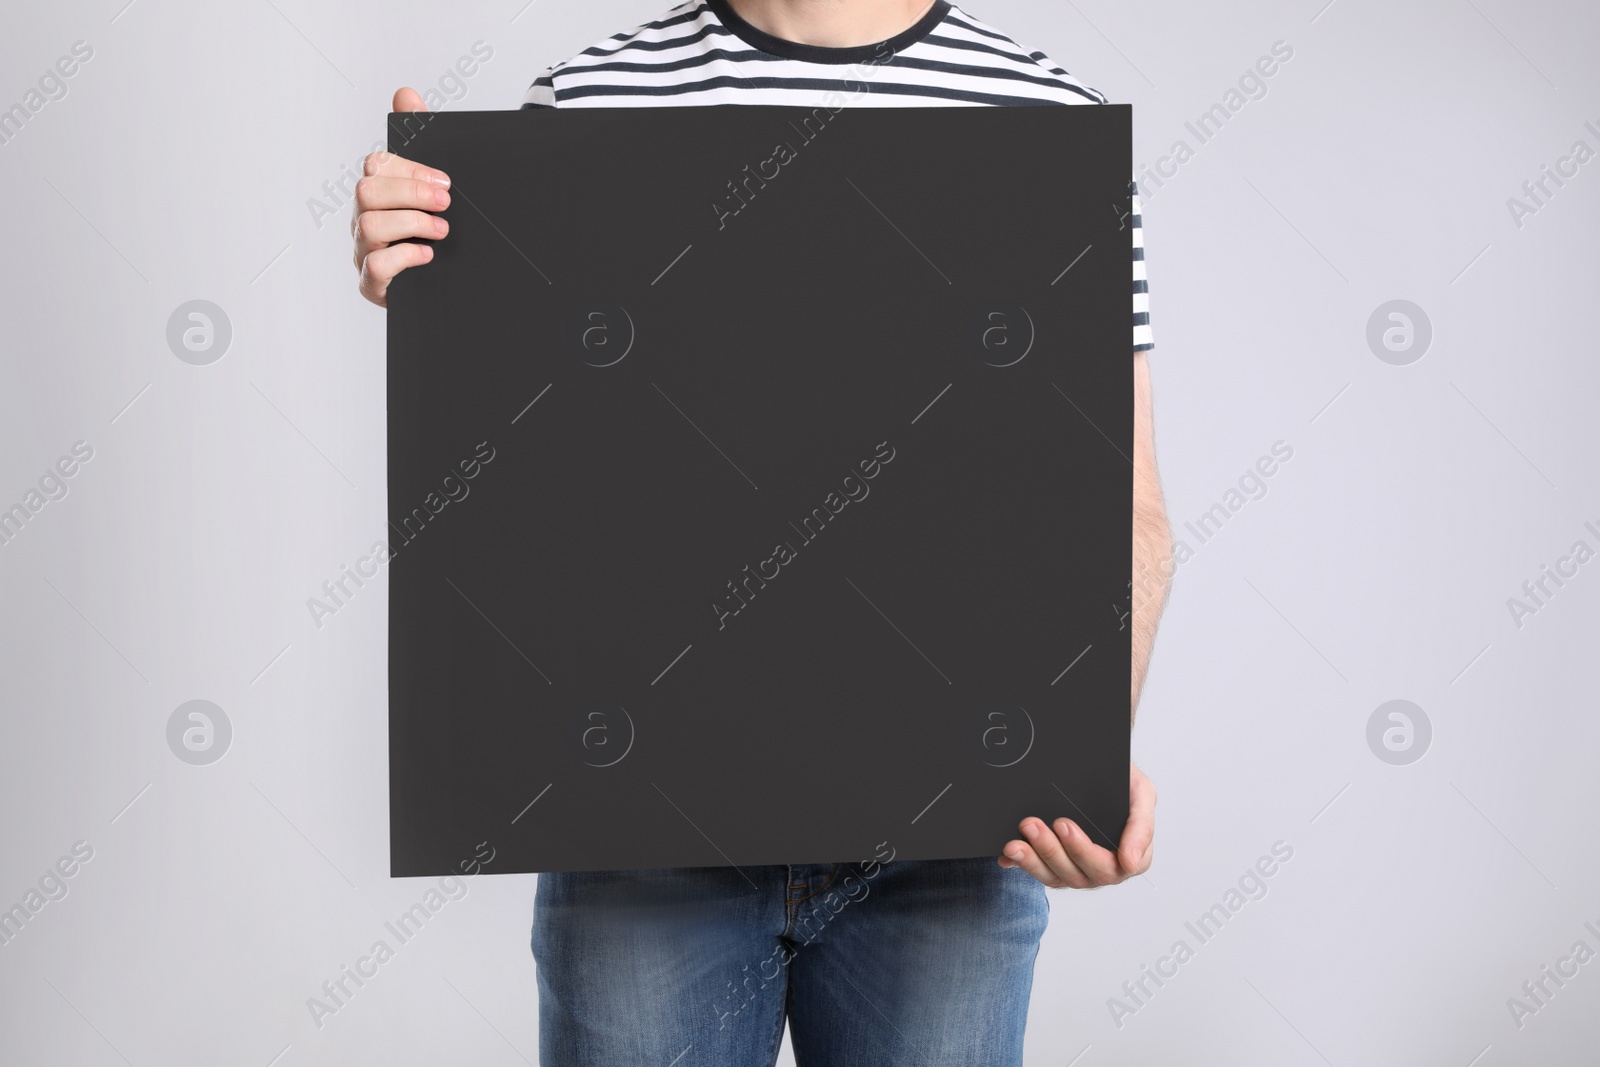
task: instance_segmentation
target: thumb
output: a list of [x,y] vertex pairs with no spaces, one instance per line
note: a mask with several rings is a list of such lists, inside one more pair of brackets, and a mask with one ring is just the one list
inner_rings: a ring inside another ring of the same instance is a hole
[[409,87],[403,87],[394,94],[392,105],[392,111],[396,113],[415,112],[426,112],[428,109],[417,91]]

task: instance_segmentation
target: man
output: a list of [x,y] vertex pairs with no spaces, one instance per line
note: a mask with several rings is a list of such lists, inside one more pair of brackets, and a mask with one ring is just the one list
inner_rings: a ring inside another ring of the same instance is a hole
[[[1049,910],[1044,888],[1112,885],[1144,872],[1150,864],[1155,793],[1135,766],[1130,773],[1130,818],[1115,854],[1093,844],[1073,820],[1027,818],[996,860],[894,861],[891,852],[861,863],[560,873],[539,876],[532,941],[539,981],[541,1059],[549,1067],[743,1067],[774,1062],[787,1019],[797,1060],[804,1067],[922,1064],[932,1067],[1013,1067],[1020,1062],[1032,969]],[[647,26],[608,39],[535,79],[524,107],[780,104],[814,107],[843,96],[850,106],[985,106],[1104,103],[1106,99],[1048,60],[942,0],[687,0]],[[362,295],[382,307],[392,278],[433,258],[428,241],[445,237],[449,226],[432,213],[450,204],[448,175],[389,154],[370,155],[357,190],[353,234]],[[1150,340],[1138,198],[1132,208],[1135,391],[1133,645],[1132,705],[1135,709],[1168,584],[1171,541],[1155,466],[1147,352]],[[394,97],[395,111],[425,110],[417,92],[403,88]],[[797,817],[803,817],[805,793],[829,783],[793,783]]]

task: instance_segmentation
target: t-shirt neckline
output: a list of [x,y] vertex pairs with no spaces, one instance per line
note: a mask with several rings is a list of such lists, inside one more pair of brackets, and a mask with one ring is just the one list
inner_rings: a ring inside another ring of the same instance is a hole
[[881,62],[885,52],[893,55],[919,42],[944,20],[951,8],[949,0],[937,0],[925,15],[909,28],[884,41],[868,45],[844,47],[820,46],[789,41],[769,34],[757,28],[738,15],[727,0],[707,0],[708,7],[731,33],[756,50],[785,59],[828,64],[862,63],[877,59]]

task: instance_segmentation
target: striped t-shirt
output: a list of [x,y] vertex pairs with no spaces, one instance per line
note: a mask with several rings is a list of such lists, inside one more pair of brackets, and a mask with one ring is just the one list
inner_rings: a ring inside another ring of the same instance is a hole
[[[760,104],[817,107],[987,106],[1106,103],[1105,95],[1079,81],[1042,53],[1028,50],[945,0],[937,0],[916,24],[887,41],[856,47],[825,47],[792,42],[767,34],[740,17],[726,0],[686,0],[653,22],[604,40],[537,77],[525,97],[524,108]],[[1152,348],[1140,207],[1135,188],[1130,215],[1133,251],[1133,340],[1136,351]]]

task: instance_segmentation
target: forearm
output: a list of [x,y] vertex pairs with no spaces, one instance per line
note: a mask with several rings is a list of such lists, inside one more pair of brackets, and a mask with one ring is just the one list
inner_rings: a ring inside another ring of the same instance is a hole
[[1148,365],[1144,352],[1135,352],[1135,412],[1134,429],[1133,528],[1131,592],[1132,669],[1130,717],[1135,714],[1153,648],[1157,628],[1171,582],[1173,562],[1172,540],[1155,458],[1151,391]]

